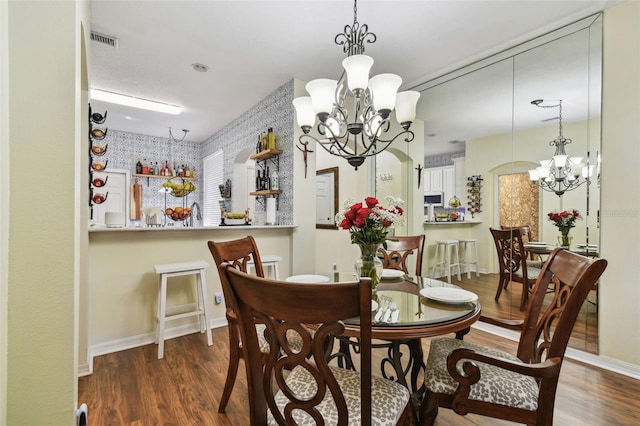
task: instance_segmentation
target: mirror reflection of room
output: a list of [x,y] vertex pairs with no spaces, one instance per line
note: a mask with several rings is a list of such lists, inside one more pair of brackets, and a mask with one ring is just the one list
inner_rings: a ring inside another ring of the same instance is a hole
[[[521,239],[530,247],[527,268],[540,264],[552,249],[569,240],[568,249],[596,257],[599,240],[599,208],[600,116],[601,18],[593,17],[536,40],[423,85],[418,115],[425,118],[425,229],[427,236],[425,255],[429,267],[440,262],[436,241],[474,239],[480,247],[481,278],[464,279],[466,253],[457,252],[464,278],[451,282],[478,292],[485,312],[493,311],[514,319],[523,318],[520,303],[523,285],[508,285],[496,301],[497,252],[488,228],[527,228]],[[468,222],[453,222],[445,211],[452,192],[446,193],[446,177],[441,171],[453,170],[453,195],[465,201],[465,213],[471,208],[467,197],[476,190],[459,184],[474,176],[482,176],[480,211]],[[594,353],[598,352],[597,291],[595,289],[584,304],[569,346]],[[562,240],[563,224],[550,219],[576,211],[578,217],[566,226],[569,238]],[[557,177],[532,176],[529,170],[544,169],[550,162]],[[564,160],[556,148],[559,140],[565,140],[566,167],[551,162]],[[561,179],[567,179],[558,190]]]

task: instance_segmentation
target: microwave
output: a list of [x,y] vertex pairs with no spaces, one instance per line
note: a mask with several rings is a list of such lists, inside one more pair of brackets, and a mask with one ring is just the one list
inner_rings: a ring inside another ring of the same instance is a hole
[[426,192],[424,196],[424,206],[432,205],[435,207],[443,207],[444,203],[444,196],[443,192]]

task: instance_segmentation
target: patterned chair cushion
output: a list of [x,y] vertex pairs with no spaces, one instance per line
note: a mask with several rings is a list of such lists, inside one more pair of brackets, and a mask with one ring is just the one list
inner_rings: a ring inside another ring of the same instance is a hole
[[[528,279],[533,280],[537,279],[541,271],[542,263],[536,262],[527,262],[527,275]],[[522,278],[522,271],[523,270],[519,269],[513,274],[516,276]]]
[[[404,410],[409,400],[409,392],[404,386],[390,380],[379,377],[372,377],[372,425],[382,426],[387,425],[396,425]],[[361,424],[360,383],[360,374],[355,371],[331,366],[330,368],[336,379],[345,397],[349,416],[348,424],[352,426]],[[309,399],[316,393],[317,385],[310,373],[302,367],[295,367],[287,377],[286,381],[291,390],[301,399]],[[324,400],[316,407],[321,412],[326,425],[336,425],[338,420],[338,413],[331,393],[327,391]],[[293,415],[298,425],[316,425],[312,418],[300,410],[295,410]],[[282,413],[288,400],[282,392],[278,392],[275,397],[276,404]],[[274,417],[268,412],[268,425],[277,425]]]
[[[301,336],[296,332],[290,329],[287,333],[287,339],[289,344],[291,348],[294,352],[298,352],[302,349],[303,343]],[[264,336],[264,332],[267,327],[263,324],[257,324],[256,329],[260,351],[264,353],[268,353],[270,349],[270,345],[269,344]]]
[[[535,379],[492,366],[485,363],[476,362],[481,372],[481,377],[479,382],[471,386],[470,390],[469,399],[491,402],[529,410],[536,410],[538,405],[537,401],[539,388]],[[494,356],[514,361],[521,362],[517,357],[507,353],[475,344],[451,338],[438,338],[431,341],[425,376],[425,382],[428,389],[433,392],[452,395],[455,391],[458,383],[449,375],[446,365],[446,357],[456,348],[466,348]],[[460,362],[458,366],[459,371],[462,371]]]

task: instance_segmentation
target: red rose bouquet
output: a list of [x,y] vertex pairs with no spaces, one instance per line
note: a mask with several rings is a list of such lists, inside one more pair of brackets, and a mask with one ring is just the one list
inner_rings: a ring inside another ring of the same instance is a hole
[[577,220],[583,220],[578,210],[574,209],[570,211],[554,212],[548,213],[548,219],[554,223],[561,233],[561,246],[567,248],[570,246],[569,230],[574,227]]

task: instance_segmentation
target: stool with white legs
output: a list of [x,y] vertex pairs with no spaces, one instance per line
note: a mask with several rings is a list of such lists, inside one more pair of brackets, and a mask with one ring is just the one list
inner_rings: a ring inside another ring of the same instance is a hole
[[[265,278],[269,278],[268,270],[271,269],[271,276],[276,280],[280,280],[279,267],[279,262],[283,260],[283,258],[279,256],[275,255],[260,255],[263,270],[265,274]],[[254,262],[252,260],[247,262],[247,273],[250,273],[251,268],[255,268]]]
[[[158,359],[162,359],[164,355],[165,325],[166,321],[174,320],[193,316],[197,316],[199,320],[200,333],[206,333],[208,345],[212,346],[212,336],[210,328],[208,304],[206,289],[206,283],[204,275],[204,270],[209,267],[209,263],[202,261],[189,262],[170,264],[160,264],[154,266],[155,271],[159,276],[158,295],[157,318],[157,323],[155,341],[158,345]],[[195,275],[196,281],[196,302],[183,305],[167,307],[167,295],[168,279],[173,277],[184,276],[187,275]]]
[[442,270],[442,275],[438,275],[441,276],[446,275],[449,283],[451,283],[451,276],[453,268],[457,268],[457,276],[460,281],[460,265],[458,244],[458,240],[436,240],[435,262],[432,271],[432,277],[436,278],[436,271]]
[[478,246],[477,248],[478,240],[476,239],[459,239],[460,251],[462,256],[460,260],[461,265],[466,271],[468,280],[471,278],[471,270],[472,266],[474,266],[477,277],[480,277],[478,262]]

